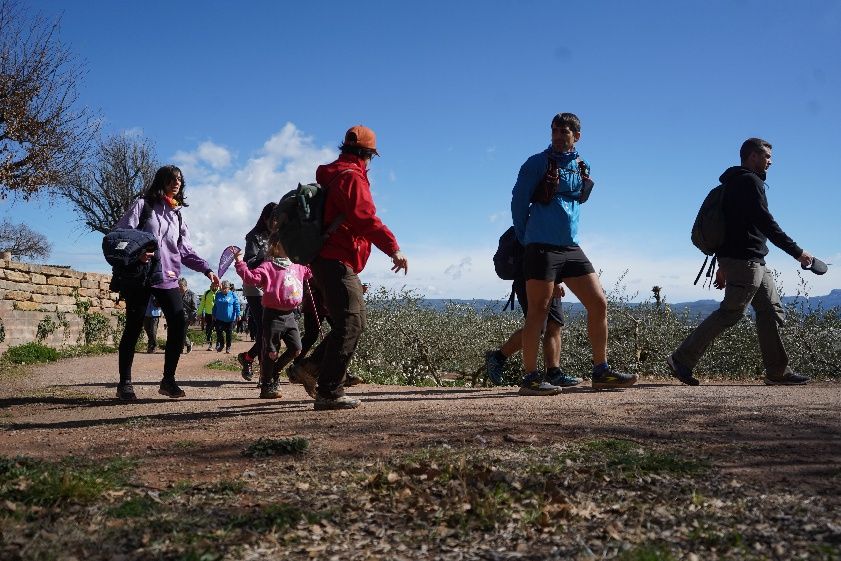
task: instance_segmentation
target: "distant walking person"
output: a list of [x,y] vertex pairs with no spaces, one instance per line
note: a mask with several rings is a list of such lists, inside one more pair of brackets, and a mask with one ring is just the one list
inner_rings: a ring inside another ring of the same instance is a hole
[[[253,361],[261,356],[262,340],[261,334],[262,324],[262,304],[263,292],[261,288],[252,284],[244,283],[243,290],[247,303],[249,331],[254,342],[250,349],[237,355],[237,359],[241,367],[241,375],[246,380],[251,380],[253,376]],[[248,269],[254,270],[266,260],[268,246],[269,226],[271,215],[276,206],[276,202],[270,202],[264,206],[256,225],[245,235],[245,246],[243,258]]]
[[[367,173],[373,157],[378,155],[375,133],[362,125],[349,128],[340,147],[341,154],[336,161],[319,167],[316,172],[316,180],[327,189],[323,224],[331,224],[341,215],[341,223],[328,237],[319,255],[312,263],[313,284],[333,323],[332,329],[308,358],[289,369],[290,380],[302,383],[315,401],[315,410],[344,409],[359,407],[360,401],[345,395],[344,389],[348,365],[354,354],[360,337],[365,328],[366,318],[362,284],[357,276],[365,267],[373,244],[391,258],[394,272],[407,271],[408,261],[400,250],[395,236],[376,214]],[[317,372],[317,390],[314,384]]]
[[578,230],[580,207],[589,177],[589,165],[580,158],[575,146],[581,135],[580,119],[572,113],[559,113],[551,121],[551,144],[546,150],[530,157],[521,167],[512,194],[511,211],[517,239],[525,247],[524,262],[528,308],[523,334],[522,348],[525,371],[520,390],[520,395],[555,395],[562,389],[546,381],[544,373],[536,368],[540,336],[556,287],[563,281],[587,310],[587,329],[593,355],[592,386],[596,388],[613,388],[630,386],[636,382],[637,376],[612,370],[607,361],[608,322],[606,298],[593,266],[579,245]]
[[157,335],[161,313],[161,309],[154,296],[150,296],[146,310],[143,324],[143,328],[147,337],[147,353],[154,353],[157,348]]
[[200,322],[205,334],[207,349],[210,352],[213,348],[213,306],[215,302],[215,298],[217,291],[217,287],[212,283],[210,287],[204,292],[199,301],[197,312]]
[[[304,283],[312,276],[309,267],[292,263],[280,242],[274,241],[268,249],[268,258],[251,271],[240,254],[236,255],[236,271],[245,284],[259,285],[264,291],[262,298],[262,340],[261,351],[260,398],[271,399],[279,398],[278,383],[280,372],[301,352],[301,343],[295,311],[302,302],[304,293]],[[285,350],[281,355],[279,351],[281,342],[285,345]]]
[[193,344],[188,335],[189,326],[196,320],[197,314],[196,298],[194,293],[188,289],[188,284],[185,278],[179,278],[179,288],[181,292],[184,308],[184,313],[186,324],[184,342],[184,348],[186,353],[191,353]]
[[[154,279],[151,287],[143,286],[126,287],[122,292],[126,303],[126,317],[124,330],[119,345],[119,369],[120,381],[117,387],[117,399],[133,401],[136,397],[131,380],[134,349],[141,331],[145,312],[150,296],[154,296],[161,307],[168,326],[163,375],[159,390],[160,394],[173,398],[185,397],[185,392],[176,384],[175,376],[182,349],[186,326],[182,297],[178,284],[182,265],[205,275],[213,282],[218,282],[218,278],[207,262],[196,254],[190,242],[188,229],[181,215],[181,209],[185,204],[185,184],[181,170],[175,166],[167,165],[158,169],[152,182],[142,197],[135,202],[114,227],[128,229],[137,228],[155,235],[158,243],[158,257],[161,265],[160,278]],[[139,259],[145,263],[154,258],[156,254],[147,252]]]
[[216,294],[213,309],[213,316],[217,339],[216,346],[216,351],[220,352],[224,349],[226,354],[230,354],[233,334],[233,327],[240,314],[240,309],[239,300],[233,289],[232,284],[228,281],[222,281],[220,289]]
[[772,275],[766,267],[765,258],[768,252],[767,239],[805,266],[811,267],[813,258],[784,233],[769,211],[765,188],[766,173],[772,162],[772,145],[766,141],[758,138],[749,138],[742,145],[740,151],[741,165],[728,168],[719,178],[724,187],[723,208],[725,223],[725,237],[723,245],[716,253],[719,266],[714,283],[715,287],[725,291],[720,307],[706,318],[666,360],[672,375],[685,384],[695,386],[701,382],[693,376],[692,371],[714,339],[742,318],[748,305],[752,305],[756,314],[756,328],[765,370],[765,383],[769,385],[800,385],[808,382],[809,378],[791,370],[779,330],[785,319],[784,312]]

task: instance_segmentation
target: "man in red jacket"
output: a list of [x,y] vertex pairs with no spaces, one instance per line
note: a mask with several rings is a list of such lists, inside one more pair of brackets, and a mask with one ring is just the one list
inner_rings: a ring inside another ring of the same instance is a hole
[[327,188],[323,224],[331,224],[341,215],[341,224],[329,236],[318,256],[311,265],[314,285],[333,323],[332,329],[310,356],[290,369],[291,380],[301,382],[315,401],[315,410],[346,409],[358,407],[361,401],[344,395],[344,385],[347,369],[365,325],[365,308],[362,285],[357,275],[363,270],[370,255],[372,244],[389,256],[393,263],[392,272],[408,271],[408,261],[400,250],[394,234],[376,215],[376,209],[372,199],[367,171],[373,157],[378,156],[375,133],[370,129],[359,124],[349,129],[340,148],[341,154],[337,160],[329,164],[319,166],[316,173],[316,181]]

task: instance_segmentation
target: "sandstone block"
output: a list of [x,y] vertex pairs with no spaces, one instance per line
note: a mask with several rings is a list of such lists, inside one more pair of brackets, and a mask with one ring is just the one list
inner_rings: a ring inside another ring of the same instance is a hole
[[30,300],[31,296],[31,292],[18,290],[11,290],[6,292],[5,299],[17,301],[26,301]]
[[32,273],[30,282],[33,284],[45,285],[46,283],[46,276],[38,273]]
[[47,284],[56,286],[69,287],[80,287],[80,279],[76,278],[72,278],[60,276],[54,276],[47,278]]
[[12,270],[7,270],[5,273],[5,278],[10,281],[30,283],[31,279],[30,274],[18,271]]

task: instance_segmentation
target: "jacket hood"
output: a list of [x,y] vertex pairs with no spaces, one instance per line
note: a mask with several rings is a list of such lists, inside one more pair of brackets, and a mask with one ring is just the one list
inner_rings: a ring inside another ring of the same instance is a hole
[[721,183],[726,183],[731,181],[739,177],[751,174],[764,181],[760,176],[753,171],[750,170],[741,166],[732,166],[723,172],[719,178]]

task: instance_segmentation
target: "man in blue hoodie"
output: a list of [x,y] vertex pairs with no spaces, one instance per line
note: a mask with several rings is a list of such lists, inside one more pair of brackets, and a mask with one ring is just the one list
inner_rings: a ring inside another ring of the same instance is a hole
[[525,247],[524,266],[527,299],[529,304],[523,334],[522,352],[525,371],[520,390],[521,395],[555,395],[562,389],[545,381],[545,374],[537,369],[537,359],[540,336],[553,294],[563,281],[587,310],[588,334],[593,354],[592,387],[597,388],[628,387],[636,382],[637,376],[612,370],[607,363],[607,302],[597,274],[578,243],[578,228],[580,205],[587,198],[583,195],[589,176],[589,166],[580,158],[575,146],[581,135],[580,119],[572,113],[559,113],[551,121],[551,145],[545,150],[532,156],[522,165],[512,193],[511,212],[518,241]]
[[692,375],[692,370],[715,338],[742,318],[749,303],[756,312],[756,326],[759,344],[766,372],[765,383],[769,385],[802,385],[809,381],[808,377],[793,372],[788,365],[788,357],[778,330],[784,321],[784,312],[772,275],[766,267],[764,259],[768,252],[767,239],[808,268],[812,263],[812,255],[798,246],[779,226],[769,211],[765,188],[766,173],[772,162],[772,145],[766,141],[758,138],[749,138],[742,145],[740,151],[741,165],[730,167],[719,177],[724,189],[722,208],[724,213],[725,241],[716,253],[719,266],[714,282],[715,288],[726,290],[719,308],[708,316],[666,360],[672,375],[685,384],[695,386],[701,383]]

